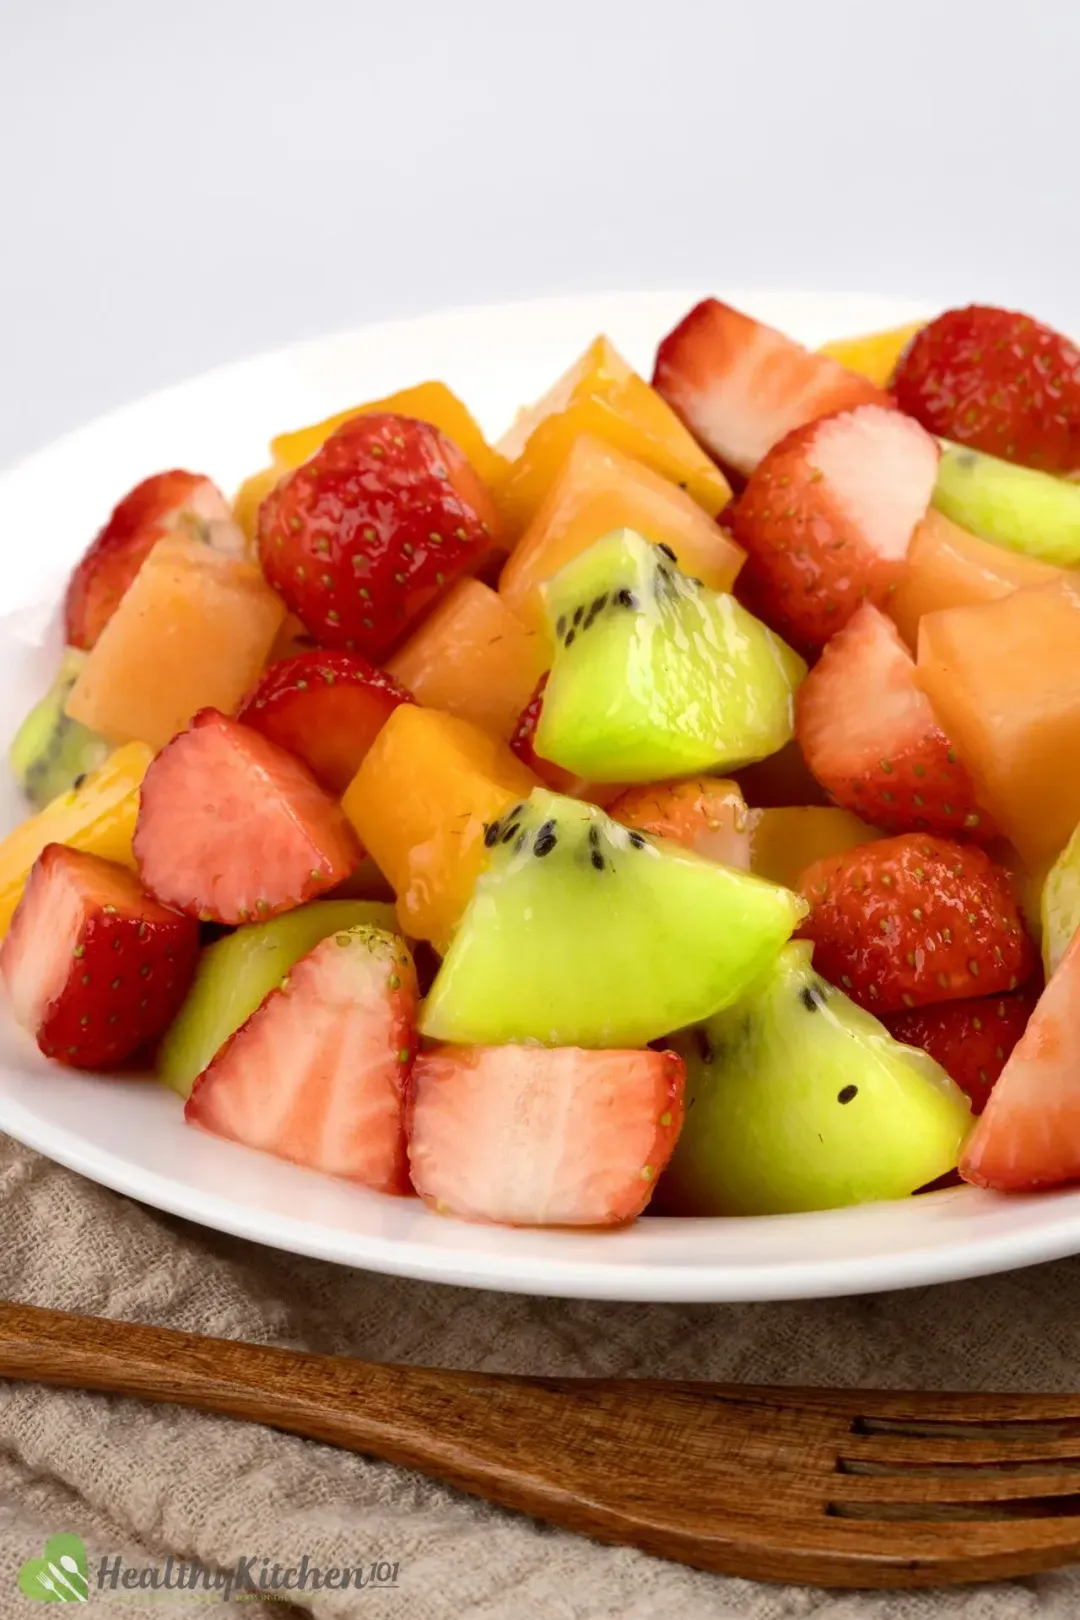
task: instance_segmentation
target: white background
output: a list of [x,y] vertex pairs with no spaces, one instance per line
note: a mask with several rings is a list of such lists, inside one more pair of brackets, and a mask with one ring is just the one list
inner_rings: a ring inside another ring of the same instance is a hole
[[850,288],[941,300],[1010,302],[1080,331],[1080,199],[1077,185],[1080,6],[1064,0],[527,0],[0,0],[0,465],[112,406],[226,360],[384,315],[572,289],[744,285]]

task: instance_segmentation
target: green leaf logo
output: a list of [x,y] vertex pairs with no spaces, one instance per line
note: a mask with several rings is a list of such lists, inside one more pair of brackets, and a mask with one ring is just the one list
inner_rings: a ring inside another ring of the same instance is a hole
[[86,1550],[82,1539],[72,1534],[60,1534],[49,1538],[42,1557],[29,1559],[22,1567],[19,1576],[19,1589],[25,1596],[36,1601],[82,1603],[89,1601],[90,1593]]

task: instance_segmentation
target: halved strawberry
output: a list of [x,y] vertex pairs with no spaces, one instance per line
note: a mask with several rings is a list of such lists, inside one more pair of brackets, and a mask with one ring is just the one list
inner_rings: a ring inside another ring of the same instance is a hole
[[143,781],[133,846],[142,881],[162,902],[201,920],[232,924],[269,917],[296,906],[343,881],[357,868],[363,852],[338,803],[325,792],[302,763],[258,732],[212,709],[205,709],[156,756]]
[[72,1067],[103,1070],[122,1063],[145,1044],[157,1039],[171,1022],[191,984],[199,948],[198,923],[167,909],[145,892],[131,872],[97,856],[54,843],[46,846],[33,868],[0,952],[0,969],[16,1021],[34,1036],[43,1054]]
[[797,693],[795,735],[810,770],[838,803],[882,830],[894,833],[919,830],[989,842],[999,835],[989,815],[977,805],[973,782],[940,727],[928,698],[915,684],[915,662],[892,622],[868,601],[830,641]]
[[814,354],[781,333],[712,297],[697,304],[659,344],[652,383],[699,441],[724,466],[744,475],[752,473],[768,451],[792,430],[820,417],[868,403],[891,407],[889,396],[865,379],[826,356]]
[[798,933],[814,943],[814,967],[874,1014],[1016,989],[1030,979],[1036,967],[1036,952],[1022,925],[1009,874],[976,847],[922,834],[909,834],[869,844],[814,862],[803,874],[799,885],[811,908]]
[[184,1113],[188,1122],[208,1132],[310,1168],[387,1192],[409,1192],[403,1113],[405,1087],[415,1052],[417,989],[413,963],[403,940],[381,929],[359,926],[329,936],[291,968],[288,975],[224,1046],[196,1082]]
[[227,500],[209,479],[180,469],[156,474],[140,483],[119,503],[70,576],[64,605],[66,644],[86,650],[91,649],[157,540],[176,529],[186,529],[219,549],[242,553],[246,546],[243,535],[233,521]]
[[738,784],[731,780],[704,777],[628,788],[607,807],[609,816],[627,827],[670,840],[704,857],[732,867],[749,869],[751,845],[747,807]]
[[1008,1192],[1080,1181],[1080,932],[1076,933],[1030,1017],[1025,1032],[1012,1051],[960,1160],[960,1174],[969,1183]]
[[935,441],[910,418],[875,405],[867,405],[799,428],[770,451],[749,481],[734,511],[734,536],[748,554],[739,581],[760,614],[783,635],[807,651],[819,650],[848,620],[865,599],[882,607],[901,574],[911,534],[926,512],[936,479],[939,451]]
[[1023,1034],[1040,994],[1041,983],[1035,982],[1009,994],[972,998],[885,1015],[883,1020],[897,1040],[924,1049],[940,1064],[971,1100],[973,1114],[981,1114],[1010,1054]]
[[684,1064],[674,1052],[554,1049],[510,1045],[502,1047],[437,1047],[418,1056],[413,1072],[407,1116],[410,1171],[416,1191],[437,1211],[466,1219],[524,1226],[607,1226],[632,1220],[645,1207],[674,1147],[683,1120]]
[[303,760],[326,789],[337,796],[344,793],[383,725],[399,704],[413,701],[409,693],[388,673],[373,666],[358,654],[337,650],[314,649],[277,663],[267,670],[240,709],[237,718]]

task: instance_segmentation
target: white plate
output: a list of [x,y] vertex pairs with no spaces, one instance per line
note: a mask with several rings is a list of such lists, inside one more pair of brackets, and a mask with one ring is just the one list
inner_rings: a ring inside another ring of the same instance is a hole
[[[885,1204],[802,1216],[694,1221],[650,1218],[612,1235],[532,1232],[469,1225],[431,1215],[415,1201],[374,1196],[185,1128],[178,1099],[156,1085],[81,1076],[46,1063],[4,1015],[0,1022],[0,1129],[82,1174],[161,1209],[262,1243],[352,1265],[419,1278],[539,1294],[637,1300],[760,1300],[864,1292],[978,1275],[1080,1252],[1080,1191],[1005,1200],[966,1188]],[[656,341],[697,297],[694,293],[595,296],[448,312],[303,345],[221,370],[133,405],[64,438],[0,479],[0,655],[0,736],[6,741],[31,701],[47,683],[59,643],[54,610],[68,568],[122,491],[153,470],[180,464],[208,472],[228,490],[265,462],[270,435],[431,376],[447,379],[493,435],[509,422],[517,406],[534,398],[600,329],[647,374]],[[834,335],[897,324],[931,312],[871,297],[732,292],[733,300],[812,344]],[[20,816],[18,794],[0,770],[0,831]]]

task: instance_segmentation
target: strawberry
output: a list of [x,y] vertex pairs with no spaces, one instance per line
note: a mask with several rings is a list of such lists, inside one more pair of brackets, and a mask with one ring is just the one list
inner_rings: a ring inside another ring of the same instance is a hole
[[362,854],[356,836],[337,802],[320,787],[306,767],[277,744],[214,709],[205,709],[155,757],[143,779],[133,849],[143,883],[165,904],[204,921],[236,924],[284,912],[340,883],[356,869]]
[[796,430],[772,449],[752,476],[736,506],[732,533],[748,555],[740,577],[740,591],[771,626],[805,651],[817,651],[846,623],[864,599],[882,606],[901,575],[910,536],[927,509],[935,484],[939,450],[925,430],[896,411],[865,405]]
[[899,405],[932,433],[1030,467],[1064,475],[1080,471],[1080,349],[1062,335],[1024,315],[984,305],[946,311],[916,336],[899,362],[892,385]]
[[241,552],[245,545],[242,533],[233,525],[230,509],[223,495],[209,479],[186,471],[174,470],[153,475],[135,487],[116,507],[107,523],[92,543],[70,577],[64,603],[66,644],[88,651],[93,646],[154,545],[165,534],[182,528],[220,549]]
[[358,654],[337,650],[314,650],[298,654],[268,668],[239,711],[237,718],[301,759],[324,787],[338,798],[344,793],[383,725],[399,704],[413,701],[409,693],[389,674],[372,666]]
[[501,1047],[438,1047],[419,1054],[413,1072],[407,1116],[410,1170],[416,1191],[438,1212],[473,1220],[524,1226],[605,1226],[627,1222],[642,1212],[674,1148],[683,1119],[684,1064],[674,1052],[553,1049],[509,1045]]
[[1037,963],[1034,948],[1021,923],[1008,873],[978,848],[922,834],[908,834],[825,857],[805,869],[798,886],[812,907],[799,933],[815,943],[814,966],[825,978],[843,987],[859,1004],[876,1014],[1011,990],[1030,979]]
[[198,923],[165,908],[143,890],[131,871],[94,855],[51,842],[44,849],[33,867],[0,952],[0,969],[16,1021],[33,1035],[44,1055],[80,1069],[106,1069],[121,1064],[143,1046],[159,1038],[176,1014],[193,978],[199,947]]
[[607,806],[608,814],[624,826],[672,841],[704,857],[738,869],[750,868],[750,837],[747,807],[736,782],[706,777],[629,788]]
[[287,976],[222,1048],[196,1082],[185,1109],[186,1121],[212,1134],[383,1192],[409,1192],[403,1117],[405,1088],[416,1047],[417,986],[413,962],[402,940],[381,929],[360,925],[327,937],[291,968]]
[[923,830],[947,836],[965,836],[986,844],[998,835],[990,816],[977,805],[973,782],[939,725],[928,698],[916,685],[914,660],[890,619],[867,601],[829,643],[801,687],[796,698],[796,738],[809,767],[838,804],[887,832]]
[[494,544],[499,522],[489,494],[459,449],[434,426],[388,413],[353,417],[330,436],[312,458],[286,477],[259,509],[258,549],[266,576],[317,642],[358,651],[378,663],[457,577],[477,569]]
[[710,297],[695,306],[659,344],[652,383],[699,441],[721,464],[744,476],[753,472],[769,450],[791,431],[822,416],[870,403],[886,407],[893,404],[886,393],[830,358],[811,353],[785,335]]
[[1012,1050],[1022,1035],[1039,996],[1040,984],[1035,982],[1012,993],[954,1001],[885,1015],[884,1021],[897,1040],[923,1049],[939,1063],[971,1100],[973,1114],[981,1114]]

